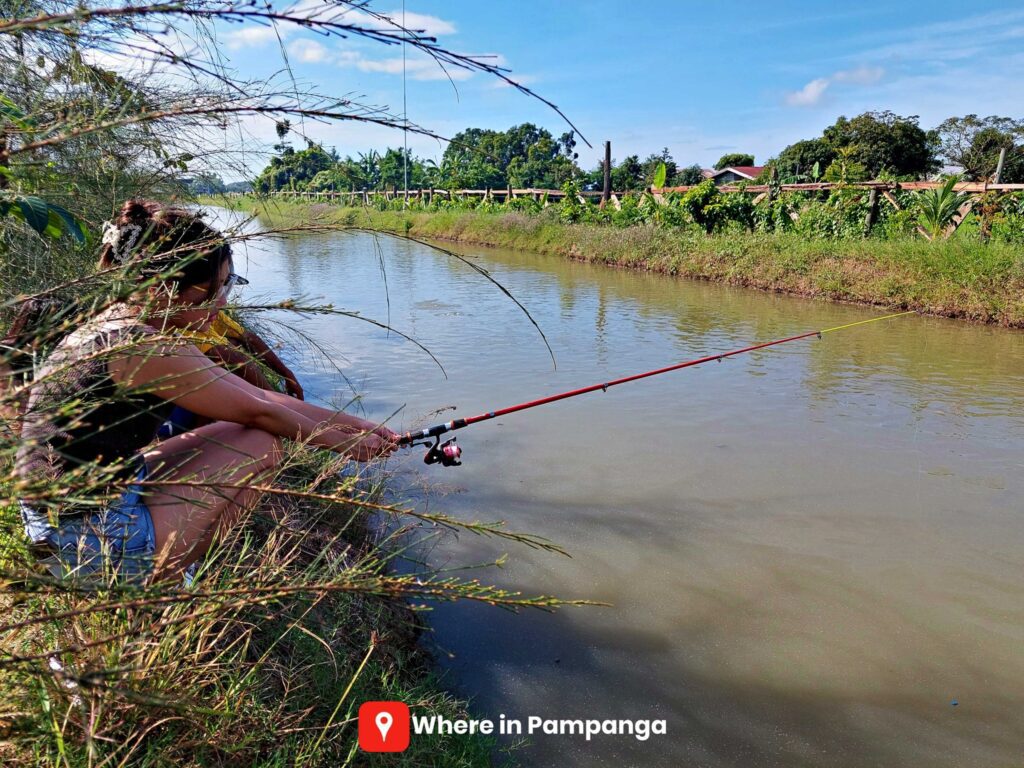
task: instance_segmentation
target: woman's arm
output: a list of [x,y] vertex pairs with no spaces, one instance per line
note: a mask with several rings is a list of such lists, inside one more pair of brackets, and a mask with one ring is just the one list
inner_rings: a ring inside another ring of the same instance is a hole
[[248,350],[256,359],[261,361],[284,379],[288,394],[300,400],[304,399],[303,390],[295,375],[262,339],[259,335],[246,329],[240,340],[242,346]]
[[260,368],[253,360],[251,356],[231,343],[212,346],[203,353],[211,359],[222,364],[228,370],[246,381],[250,384],[264,390],[275,391],[274,387]]
[[371,431],[386,439],[398,438],[396,434],[385,426],[366,421],[341,411],[326,409],[306,401],[300,401],[272,390],[265,393],[268,398],[306,415],[313,420],[325,419],[328,423],[347,429],[357,428],[363,431]]
[[111,359],[107,364],[111,377],[124,387],[149,392],[207,418],[228,421],[263,430],[274,435],[302,441],[347,454],[360,461],[393,452],[398,435],[385,428],[351,415],[326,409],[279,394],[258,389],[213,362],[193,345],[183,341],[178,343],[138,345],[128,354]]

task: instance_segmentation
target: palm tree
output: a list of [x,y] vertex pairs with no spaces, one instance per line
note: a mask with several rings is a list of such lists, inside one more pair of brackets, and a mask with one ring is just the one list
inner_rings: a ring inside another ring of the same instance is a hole
[[935,239],[942,236],[947,228],[953,221],[966,197],[964,193],[956,191],[955,187],[961,180],[961,176],[955,175],[947,178],[941,187],[923,191],[918,194],[916,202],[918,224],[930,239]]
[[424,173],[424,182],[432,188],[440,186],[442,178],[440,168],[434,159],[426,159],[423,161]]
[[370,189],[377,189],[380,184],[380,165],[381,155],[375,150],[371,149],[366,153],[359,153],[358,163],[364,179]]

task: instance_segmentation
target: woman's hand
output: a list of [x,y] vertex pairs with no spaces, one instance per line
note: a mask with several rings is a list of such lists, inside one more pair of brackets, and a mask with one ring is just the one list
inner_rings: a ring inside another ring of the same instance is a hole
[[355,461],[365,462],[376,458],[388,456],[395,451],[398,446],[398,435],[385,427],[378,427],[372,431],[368,431],[362,436],[353,438],[358,440],[351,449],[346,450],[346,454]]
[[299,400],[304,400],[304,393],[302,388],[297,379],[291,371],[288,371],[288,375],[283,376],[286,392],[290,396]]

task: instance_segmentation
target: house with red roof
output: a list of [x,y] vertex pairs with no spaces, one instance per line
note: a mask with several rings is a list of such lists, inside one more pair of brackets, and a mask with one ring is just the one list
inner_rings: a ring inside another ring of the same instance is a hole
[[713,179],[714,183],[719,186],[738,183],[744,181],[752,181],[758,177],[764,170],[766,166],[734,166],[721,169],[710,174],[709,178]]

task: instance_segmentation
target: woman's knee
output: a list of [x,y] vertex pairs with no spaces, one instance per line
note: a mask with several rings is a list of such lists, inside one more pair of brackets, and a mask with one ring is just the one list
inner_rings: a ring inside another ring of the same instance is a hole
[[262,430],[251,428],[245,428],[239,439],[240,445],[244,445],[248,454],[261,464],[265,468],[273,467],[280,463],[284,454],[283,439]]
[[259,462],[274,464],[278,463],[283,455],[283,439],[260,429],[254,428],[231,422],[216,422],[210,427],[216,427],[216,433],[215,442],[229,447]]
[[283,459],[283,439],[264,431],[229,422],[216,422],[210,425],[173,438],[145,453],[144,457],[152,476],[159,477],[178,474],[183,470],[196,468],[197,462],[205,467],[219,466],[225,469],[244,465],[256,471],[262,471],[274,467]]

